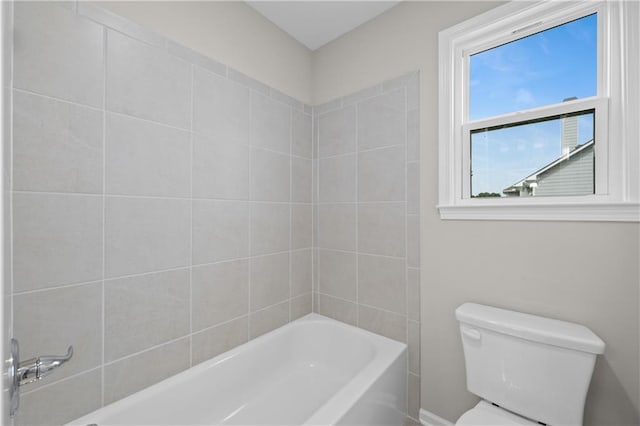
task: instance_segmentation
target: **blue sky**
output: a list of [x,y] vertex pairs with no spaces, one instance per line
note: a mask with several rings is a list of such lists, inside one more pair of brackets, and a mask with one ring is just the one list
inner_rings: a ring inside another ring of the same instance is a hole
[[[470,58],[469,116],[471,120],[557,103],[569,97],[586,98],[597,94],[597,15],[591,15],[580,19],[474,55]],[[474,134],[472,138],[472,194],[483,192],[500,192],[506,187],[559,157],[561,153],[561,120],[551,121]],[[591,114],[579,118],[578,143],[584,143],[592,139],[593,121]]]

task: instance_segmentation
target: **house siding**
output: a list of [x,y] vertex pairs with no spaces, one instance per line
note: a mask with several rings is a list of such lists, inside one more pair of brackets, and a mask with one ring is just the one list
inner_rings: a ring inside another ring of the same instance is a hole
[[593,146],[581,152],[576,154],[566,161],[540,175],[536,192],[536,196],[588,195],[594,193],[594,155]]

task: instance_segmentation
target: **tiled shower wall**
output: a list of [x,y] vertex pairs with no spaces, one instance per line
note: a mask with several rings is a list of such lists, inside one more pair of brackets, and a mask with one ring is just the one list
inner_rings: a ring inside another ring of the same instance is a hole
[[414,73],[378,85],[314,108],[314,137],[317,142],[314,157],[315,188],[314,245],[314,310],[322,314],[372,331],[408,344],[408,414],[415,419],[419,418],[420,336],[419,273],[419,75]]
[[71,343],[75,350],[74,360],[44,381],[24,386],[17,424],[60,424],[134,392],[312,311],[312,127],[311,108],[235,71],[84,2],[64,4],[16,2],[14,19],[15,35],[13,86],[13,335],[20,339],[22,359],[44,354],[62,354]]

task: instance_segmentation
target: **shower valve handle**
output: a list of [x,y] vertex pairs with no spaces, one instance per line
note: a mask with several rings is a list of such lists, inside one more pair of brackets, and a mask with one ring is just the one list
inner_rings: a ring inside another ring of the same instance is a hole
[[67,354],[62,356],[48,355],[33,358],[20,362],[17,373],[20,386],[37,381],[49,374],[55,369],[70,360],[73,355],[73,347],[69,346]]

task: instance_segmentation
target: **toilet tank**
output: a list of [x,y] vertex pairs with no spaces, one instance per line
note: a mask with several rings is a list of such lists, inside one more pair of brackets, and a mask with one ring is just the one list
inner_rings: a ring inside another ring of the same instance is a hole
[[584,405],[597,355],[604,353],[605,343],[586,327],[572,323],[471,303],[465,303],[456,309],[456,317],[459,321],[465,358],[467,385],[468,390],[486,400],[515,413],[536,421],[552,425],[582,425]]

